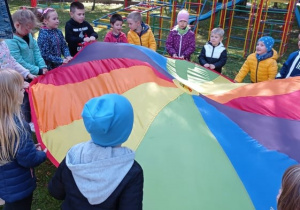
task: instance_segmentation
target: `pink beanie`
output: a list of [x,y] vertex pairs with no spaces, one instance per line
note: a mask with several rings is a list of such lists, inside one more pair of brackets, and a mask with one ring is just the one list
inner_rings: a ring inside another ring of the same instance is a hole
[[177,16],[177,22],[181,21],[182,20],[186,21],[187,23],[189,20],[189,15],[188,11],[187,11],[184,9],[180,11]]

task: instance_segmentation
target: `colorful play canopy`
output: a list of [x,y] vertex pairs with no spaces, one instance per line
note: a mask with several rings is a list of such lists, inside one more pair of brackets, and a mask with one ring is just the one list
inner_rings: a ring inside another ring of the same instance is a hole
[[136,151],[136,158],[144,170],[144,210],[220,210],[241,210],[256,209],[261,210],[276,209],[276,196],[280,187],[282,175],[289,165],[297,164],[300,160],[299,144],[300,108],[298,101],[300,96],[300,79],[296,77],[283,80],[276,80],[254,84],[236,84],[222,76],[193,63],[164,57],[146,48],[133,45],[96,42],[85,47],[69,64],[60,67],[38,78],[31,84],[30,93],[32,112],[38,139],[49,150],[48,157],[57,166],[71,146],[80,142],[89,140],[90,136],[85,130],[81,116],[82,109],[86,101],[93,97],[108,93],[122,94],[131,101],[135,114],[133,131],[125,145]]

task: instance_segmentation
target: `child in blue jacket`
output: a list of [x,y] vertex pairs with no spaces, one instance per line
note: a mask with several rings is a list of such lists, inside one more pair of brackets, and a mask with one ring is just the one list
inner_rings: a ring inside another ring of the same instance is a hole
[[276,76],[276,79],[282,79],[290,77],[300,76],[300,33],[298,36],[298,46],[299,50],[292,53],[291,53],[279,72]]
[[[61,30],[58,29],[59,23],[58,15],[55,9],[51,8],[46,8],[40,15],[40,20],[44,25],[40,30],[38,38],[38,44],[40,48],[43,57],[46,63],[49,70],[56,68],[64,63],[68,63],[72,58],[70,54],[69,49],[67,45]],[[64,59],[60,56],[63,55]]]
[[84,142],[73,146],[68,152],[65,158],[61,163],[48,186],[50,194],[57,199],[65,200],[62,204],[61,209],[66,210],[98,209],[125,210],[142,210],[143,188],[143,171],[140,165],[134,159],[136,154],[130,148],[120,146],[128,139],[132,129],[134,117],[133,113],[133,109],[129,101],[123,96],[116,94],[107,94],[102,96],[90,99],[85,105],[82,114],[84,124],[91,137],[90,141]]
[[14,209],[31,210],[32,195],[36,187],[36,178],[34,172],[34,168],[46,160],[46,150],[42,151],[39,145],[34,145],[29,126],[21,117],[20,108],[23,100],[24,90],[24,81],[21,75],[16,71],[9,69],[1,69],[0,74],[0,90],[1,94],[0,107],[0,144],[1,148],[0,153],[0,196],[5,202],[5,209],[9,210]]

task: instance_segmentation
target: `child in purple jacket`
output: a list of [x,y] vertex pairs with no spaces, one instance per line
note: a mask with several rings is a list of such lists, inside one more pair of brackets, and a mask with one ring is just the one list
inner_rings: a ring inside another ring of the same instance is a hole
[[177,24],[170,32],[166,42],[166,47],[168,54],[174,58],[179,58],[183,59],[190,60],[190,55],[194,52],[195,48],[195,36],[188,25],[189,18],[189,14],[186,10],[182,10],[178,13],[177,18]]

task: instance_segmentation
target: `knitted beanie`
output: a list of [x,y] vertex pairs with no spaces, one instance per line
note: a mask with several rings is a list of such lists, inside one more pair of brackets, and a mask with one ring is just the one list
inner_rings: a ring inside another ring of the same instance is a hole
[[84,124],[91,137],[92,141],[96,144],[105,147],[110,147],[119,145],[125,142],[128,138],[132,130],[134,118],[133,109],[128,99],[121,95],[115,94],[106,94],[101,96],[90,99],[85,105],[82,112],[82,116]]
[[177,16],[177,22],[181,22],[179,21],[183,20],[187,22],[189,21],[189,15],[188,11],[187,11],[184,9],[180,11]]
[[271,51],[273,47],[274,43],[275,42],[273,38],[269,36],[263,36],[265,37],[261,37],[258,41],[259,43],[259,41],[263,42],[267,50],[267,52]]

